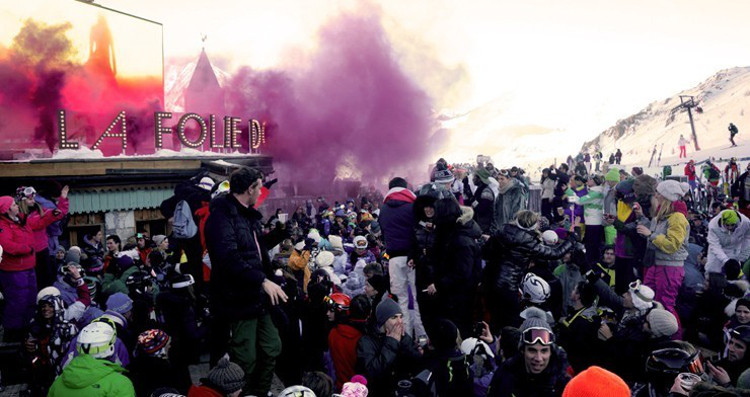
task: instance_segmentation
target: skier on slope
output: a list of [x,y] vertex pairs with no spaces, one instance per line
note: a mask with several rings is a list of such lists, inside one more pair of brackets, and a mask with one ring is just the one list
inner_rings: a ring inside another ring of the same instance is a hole
[[687,139],[686,140],[682,134],[681,134],[679,139],[678,142],[679,150],[680,148],[679,158],[687,157],[686,154],[686,145],[690,143]]
[[734,138],[738,133],[738,128],[732,123],[730,123],[728,127],[728,129],[730,132],[730,141],[732,144],[731,148],[732,147],[736,147],[737,145],[734,140]]

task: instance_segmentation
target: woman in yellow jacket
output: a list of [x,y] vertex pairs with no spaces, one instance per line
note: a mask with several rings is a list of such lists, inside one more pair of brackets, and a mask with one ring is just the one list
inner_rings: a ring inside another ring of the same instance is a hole
[[[652,217],[650,226],[641,225],[637,226],[637,232],[648,239],[648,250],[653,250],[653,261],[649,262],[649,258],[644,258],[644,283],[654,290],[656,300],[663,304],[664,308],[677,316],[675,308],[677,295],[684,277],[684,261],[688,255],[687,247],[689,234],[689,224],[684,214],[675,210],[675,202],[680,201],[687,191],[681,183],[671,180],[659,182],[652,200]],[[643,216],[640,206],[636,211],[639,216]]]

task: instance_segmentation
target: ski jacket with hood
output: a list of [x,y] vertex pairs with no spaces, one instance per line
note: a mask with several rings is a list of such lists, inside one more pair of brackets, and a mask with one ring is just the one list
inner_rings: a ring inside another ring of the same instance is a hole
[[30,225],[22,220],[14,221],[5,213],[0,216],[0,245],[4,250],[0,270],[7,271],[23,271],[33,269],[36,263],[34,245],[34,237],[32,229]]
[[37,210],[33,210],[26,216],[26,222],[31,228],[34,234],[34,240],[33,245],[36,252],[38,252],[49,248],[49,240],[47,230],[47,228],[56,222],[62,220],[68,211],[69,203],[68,199],[60,197],[56,208],[61,212],[57,215],[53,214],[53,209],[43,209],[41,215]]
[[74,358],[65,368],[62,373],[54,382],[49,391],[48,397],[64,397],[76,395],[95,396],[136,396],[132,382],[123,374],[125,370],[119,365],[106,360],[97,359],[85,353]]
[[506,224],[498,235],[492,237],[492,245],[500,256],[499,263],[489,263],[485,273],[485,282],[490,290],[499,291],[505,289],[518,290],[523,277],[526,273],[532,260],[554,260],[559,259],[572,248],[572,242],[567,240],[553,247],[542,243],[536,230],[527,230],[514,223]]
[[357,344],[359,340],[363,335],[363,332],[359,329],[347,324],[339,324],[330,330],[328,337],[328,343],[336,375],[336,389],[340,390],[344,383],[349,381],[357,373],[355,369],[357,358]]
[[721,225],[721,215],[717,215],[709,222],[707,239],[709,243],[707,261],[705,267],[706,277],[710,272],[721,273],[725,262],[730,259],[735,259],[742,263],[750,257],[750,220],[744,215],[738,212],[740,219],[739,223],[735,229],[731,233]]
[[416,199],[414,193],[405,188],[396,187],[389,190],[384,199],[384,204],[380,211],[379,222],[384,238],[386,250],[391,258],[399,256],[407,256],[412,247],[415,222],[413,210],[413,204]]

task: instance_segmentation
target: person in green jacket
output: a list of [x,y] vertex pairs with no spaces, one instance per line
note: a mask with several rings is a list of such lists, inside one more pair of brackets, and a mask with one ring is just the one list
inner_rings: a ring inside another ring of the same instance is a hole
[[135,264],[134,259],[129,255],[125,254],[117,258],[116,264],[109,266],[103,277],[102,284],[102,292],[104,296],[109,296],[118,292],[128,295],[130,291],[126,283],[129,276],[139,271],[139,267]]
[[49,391],[48,397],[85,396],[121,396],[125,397],[136,396],[132,382],[124,375],[125,369],[110,360],[115,354],[115,348],[116,332],[113,326],[104,322],[93,322],[84,328],[80,333],[76,342],[79,353],[64,369],[62,373],[53,383]]

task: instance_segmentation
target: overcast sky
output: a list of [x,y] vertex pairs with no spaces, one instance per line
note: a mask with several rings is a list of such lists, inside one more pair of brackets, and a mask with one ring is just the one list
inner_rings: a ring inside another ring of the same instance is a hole
[[[313,51],[317,29],[343,10],[362,12],[379,12],[394,49],[405,66],[435,99],[437,108],[461,112],[500,98],[509,124],[530,124],[573,132],[572,139],[588,140],[620,119],[637,112],[654,100],[660,100],[697,84],[724,68],[750,65],[750,54],[748,50],[750,2],[739,0],[575,0],[567,1],[545,0],[381,0],[364,7],[360,1],[310,0],[218,0],[210,1],[176,0],[99,0],[100,4],[163,23],[165,57],[197,56],[201,46],[200,32],[208,34],[207,51],[230,71],[241,64],[267,69],[290,61],[295,51]],[[456,78],[449,87],[418,72],[425,60],[434,61]]]

